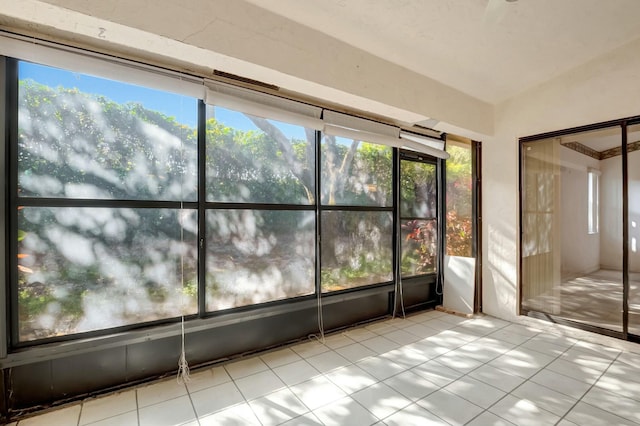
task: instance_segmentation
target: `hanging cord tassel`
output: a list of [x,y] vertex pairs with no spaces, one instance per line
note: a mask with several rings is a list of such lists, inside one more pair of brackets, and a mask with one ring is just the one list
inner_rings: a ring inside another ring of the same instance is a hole
[[310,339],[315,339],[324,345],[325,343],[325,336],[323,318],[323,313],[321,297],[321,290],[319,290],[317,301],[317,310],[318,320],[319,334],[311,334],[307,337]]
[[181,352],[178,363],[178,368],[177,379],[178,383],[182,384],[190,381],[190,371],[187,360],[186,361],[185,343],[184,320],[184,316],[182,316],[181,327]]

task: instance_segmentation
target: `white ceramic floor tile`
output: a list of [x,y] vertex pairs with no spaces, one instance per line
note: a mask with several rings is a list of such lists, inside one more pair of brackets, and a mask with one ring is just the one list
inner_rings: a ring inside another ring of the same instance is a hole
[[490,361],[507,352],[512,349],[511,344],[493,339],[483,338],[462,346],[455,350],[462,355],[479,361],[485,363]]
[[417,323],[403,329],[403,330],[412,334],[422,339],[428,337],[432,336],[438,333],[438,331],[432,328],[426,326],[422,324]]
[[138,411],[132,411],[117,415],[89,424],[89,426],[138,426]]
[[354,364],[331,371],[324,376],[339,387],[348,394],[358,391],[379,381]]
[[511,395],[507,395],[493,406],[488,411],[515,424],[521,426],[532,426],[553,425],[559,421],[560,417],[537,406],[532,402],[526,399],[516,397]]
[[612,392],[625,397],[640,401],[640,383],[637,381],[640,377],[637,377],[638,373],[635,371],[626,377],[617,375],[610,374],[608,370],[595,384],[596,387]]
[[438,362],[448,367],[466,374],[479,367],[484,364],[484,362],[465,356],[465,354],[459,350],[454,350],[434,359]]
[[522,344],[520,348],[526,348],[527,350],[531,350],[545,354],[553,357],[557,357],[561,355],[568,350],[568,348],[551,343],[545,340],[540,338],[540,336],[536,336]]
[[324,425],[329,426],[358,425],[366,426],[376,424],[379,419],[377,418],[353,399],[349,397],[346,397],[319,408],[313,411],[316,416]]
[[395,329],[396,330],[382,334],[382,336],[397,343],[401,345],[406,345],[415,342],[420,339],[419,337],[414,334],[408,332],[404,330]]
[[308,412],[308,408],[288,389],[283,389],[249,402],[249,404],[260,421],[265,426],[277,425],[297,417]]
[[199,418],[200,426],[260,426],[260,422],[256,417],[251,408],[247,403],[241,403],[218,412]]
[[423,357],[428,360],[436,358],[454,349],[441,344],[433,339],[438,339],[438,335],[434,335],[423,339],[409,345],[405,345],[405,348],[419,353]]
[[412,401],[414,401],[423,398],[433,392],[437,391],[441,387],[412,371],[408,370],[385,380],[384,383],[394,389],[401,394]]
[[351,361],[348,360],[332,350],[327,352],[310,357],[306,358],[306,361],[319,371],[322,373],[325,373],[335,369],[341,367],[351,364]]
[[322,424],[318,418],[312,413],[308,413],[301,416],[295,418],[282,424],[282,426],[318,426]]
[[444,388],[446,390],[473,403],[474,404],[486,409],[507,394],[497,388],[467,376],[465,376],[455,381]]
[[225,365],[225,368],[232,379],[234,380],[254,374],[263,371],[267,370],[269,368],[258,356],[250,358],[236,361]]
[[189,392],[191,393],[231,381],[231,379],[224,367],[220,366],[219,367],[211,368],[201,371],[196,372],[190,375],[190,379],[185,383]]
[[452,393],[445,390],[439,390],[418,401],[417,404],[451,424],[458,425],[464,424],[480,414],[484,409]]
[[278,367],[273,370],[286,385],[291,386],[321,375],[317,370],[304,360],[300,360],[280,367]]
[[468,374],[473,378],[495,387],[505,392],[510,392],[525,381],[526,379],[503,370],[498,369],[488,364],[482,366]]
[[339,333],[326,337],[324,344],[329,348],[335,350],[342,347],[355,343],[355,341],[347,336],[347,335],[343,333]]
[[386,322],[375,322],[377,323],[370,324],[366,326],[365,325],[365,329],[377,334],[380,335],[399,329],[388,323]]
[[21,426],[65,426],[78,424],[81,408],[80,404],[75,405],[59,409],[22,420],[17,423]]
[[561,359],[556,359],[546,367],[546,369],[559,373],[589,384],[593,384],[602,375],[602,371],[596,370],[586,367],[574,364],[574,363]]
[[166,401],[153,405],[143,407],[139,409],[139,418],[140,426],[172,426],[181,425],[192,422],[196,420],[196,413],[195,413],[188,396],[183,396]]
[[513,426],[514,424],[491,413],[487,411],[484,412],[465,425],[466,426]]
[[487,363],[494,367],[514,374],[521,377],[528,378],[532,376],[555,360],[553,357],[539,353],[516,348]]
[[603,358],[607,359],[611,361],[618,357],[622,351],[618,349],[612,347],[590,342],[582,341],[577,341],[571,349],[595,356],[599,358]]
[[187,395],[187,390],[184,384],[179,384],[175,378],[171,378],[160,382],[153,383],[137,389],[137,395],[138,407],[143,407],[155,404],[182,396]]
[[389,386],[383,383],[378,383],[355,393],[350,396],[372,413],[379,419],[383,419],[397,411],[408,406],[411,401]]
[[383,354],[379,355],[380,358],[386,359],[399,365],[404,369],[408,369],[412,368],[429,360],[429,358],[425,356],[421,353],[408,348],[407,345]]
[[261,397],[286,387],[286,386],[274,372],[270,370],[266,370],[234,381],[236,385],[246,400],[250,400]]
[[548,369],[543,369],[535,375],[530,378],[530,381],[539,384],[548,388],[569,396],[575,399],[579,399],[588,391],[591,386],[590,384],[572,378],[553,371]]
[[198,417],[202,417],[231,407],[244,401],[243,397],[233,382],[229,382],[196,392],[190,394],[191,399]]
[[573,348],[569,348],[559,359],[568,361],[580,366],[592,369],[602,373],[609,367],[612,362],[612,360],[606,357],[591,353],[586,353],[580,350]]
[[431,328],[438,331],[448,330],[454,328],[455,326],[456,325],[441,320],[440,318],[432,318],[434,319],[429,319],[429,320],[422,323],[423,325]]
[[261,355],[260,357],[271,369],[278,367],[298,361],[302,359],[299,355],[290,348],[281,349]]
[[355,341],[359,342],[373,338],[377,337],[378,334],[364,328],[352,328],[344,332],[345,335]]
[[431,426],[441,426],[445,424],[445,422],[434,414],[416,404],[412,404],[384,419],[384,424],[388,426],[406,426],[410,425]]
[[128,412],[137,410],[136,393],[134,389],[127,391],[99,398],[83,401],[79,425],[81,426],[121,414]]
[[580,402],[565,416],[565,420],[569,421],[581,426],[585,425],[594,426],[628,426],[632,424],[629,420],[623,418],[616,415],[583,402]]
[[517,345],[521,345],[527,341],[531,338],[531,336],[527,336],[513,332],[505,329],[507,328],[503,328],[499,330],[488,335],[489,337],[493,338]]
[[384,358],[379,357],[371,357],[356,363],[356,365],[364,370],[378,380],[384,380],[405,370],[403,367],[396,363]]
[[621,363],[631,367],[637,367],[640,363],[640,353],[626,352],[622,352],[616,359],[616,363]]
[[355,343],[350,345],[342,347],[336,350],[336,352],[351,362],[354,363],[372,356],[378,355],[374,351],[368,348],[360,343]]
[[511,332],[525,336],[530,338],[537,335],[543,331],[542,329],[535,327],[512,323],[502,328],[506,331]]
[[582,398],[582,402],[586,403],[621,417],[640,424],[640,402],[636,400],[625,397],[615,393],[610,392],[598,387],[594,387]]
[[511,395],[528,400],[535,404],[536,406],[560,416],[564,416],[578,400],[531,381],[527,381],[513,391]]
[[461,377],[464,374],[459,371],[450,368],[434,360],[431,360],[410,370],[441,387],[445,386]]
[[400,347],[400,344],[389,339],[383,336],[375,336],[373,338],[361,341],[360,343],[378,354],[383,354],[391,351]]
[[440,320],[454,325],[457,326],[467,322],[472,321],[471,319],[452,314],[447,314],[437,318]]
[[311,410],[314,410],[322,406],[333,402],[346,396],[346,393],[324,376],[319,376],[305,382],[290,387],[291,391]]

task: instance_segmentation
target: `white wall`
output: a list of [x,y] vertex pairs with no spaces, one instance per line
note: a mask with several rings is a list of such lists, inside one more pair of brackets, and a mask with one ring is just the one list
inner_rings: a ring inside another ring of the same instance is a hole
[[578,276],[590,273],[600,269],[600,233],[588,234],[588,191],[587,168],[599,169],[600,161],[565,147],[560,147],[561,161],[561,242],[562,246],[561,253],[561,267],[562,277]]
[[[622,245],[623,241],[622,228],[622,168],[621,157],[617,156],[602,161],[601,192],[601,251],[602,255],[601,266],[606,269],[622,270]],[[629,259],[631,272],[640,272],[640,151],[635,151],[628,154],[629,227]]]
[[519,254],[517,248],[519,237],[518,138],[539,133],[636,115],[640,115],[640,61],[640,40],[636,40],[608,54],[496,106],[496,136],[483,141],[483,250],[484,254],[483,273],[483,308],[486,313],[508,319],[517,315],[519,303],[518,276]]
[[622,244],[623,240],[622,229],[622,167],[621,156],[609,158],[601,161],[601,168],[602,174],[600,179],[601,185],[601,200],[600,222],[601,244],[601,260],[600,264],[603,269],[622,270]]

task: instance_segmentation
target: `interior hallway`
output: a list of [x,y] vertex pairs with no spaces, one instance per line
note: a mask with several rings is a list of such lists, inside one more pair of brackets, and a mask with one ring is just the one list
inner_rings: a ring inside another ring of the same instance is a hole
[[304,342],[192,373],[191,379],[186,385],[177,383],[175,377],[108,396],[91,399],[17,422],[18,426],[51,425],[278,425],[488,425],[621,425],[640,424],[640,346],[631,343],[526,318],[519,325],[484,315],[469,319],[430,310],[403,318],[389,319],[328,336],[324,344],[315,341]]

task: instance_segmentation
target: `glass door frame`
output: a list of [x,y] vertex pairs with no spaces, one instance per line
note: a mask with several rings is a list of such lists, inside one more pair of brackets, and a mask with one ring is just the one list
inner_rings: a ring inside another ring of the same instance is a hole
[[[519,247],[518,252],[519,256],[518,263],[518,314],[552,321],[552,322],[571,326],[580,329],[636,342],[640,342],[640,335],[629,334],[629,293],[630,289],[629,276],[629,215],[628,134],[627,130],[629,126],[640,124],[640,115],[626,118],[587,125],[523,137],[519,139]],[[523,267],[522,247],[523,243],[523,207],[524,181],[523,177],[524,165],[524,144],[528,142],[534,142],[538,140],[562,137],[577,133],[599,130],[618,127],[621,133],[622,179],[622,242],[623,247],[622,274],[623,295],[622,300],[622,332],[579,322],[545,313],[523,309],[522,305],[523,285],[522,273]]]

